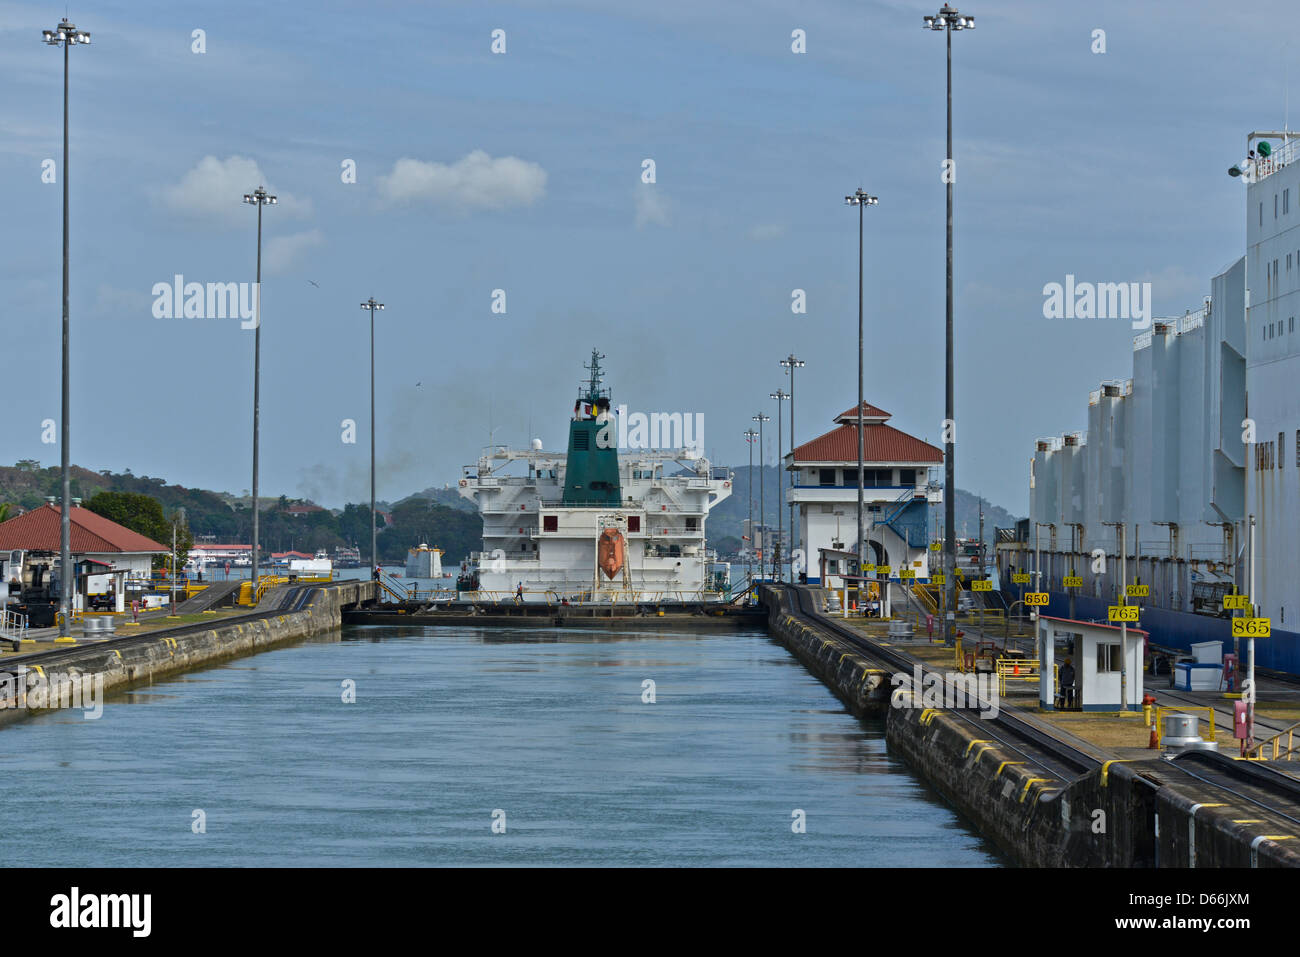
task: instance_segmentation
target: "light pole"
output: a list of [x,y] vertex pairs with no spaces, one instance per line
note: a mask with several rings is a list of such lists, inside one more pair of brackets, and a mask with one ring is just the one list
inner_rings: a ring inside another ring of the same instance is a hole
[[[790,378],[791,385],[790,396],[790,448],[792,459],[791,465],[794,466],[795,430],[795,418],[794,395],[795,391],[794,374],[794,369],[804,367],[805,362],[797,358],[792,353],[786,358],[779,361]],[[790,544],[792,554],[796,541],[794,513],[795,509],[792,493],[797,473],[791,470],[788,474],[788,485],[791,491],[791,498],[789,502],[789,510]],[[805,570],[807,566],[807,555],[804,559]],[[794,570],[792,565],[792,580],[794,575]]]
[[375,384],[374,315],[376,310],[382,311],[385,307],[371,296],[367,301],[361,303],[360,308],[370,312],[370,413],[370,437],[371,453],[370,457],[371,515],[371,546],[370,550],[371,562],[371,580],[377,580],[377,538],[375,460]]
[[60,558],[61,612],[62,619],[60,635],[65,637],[70,634],[73,594],[75,575],[71,565],[70,540],[71,475],[70,470],[70,341],[69,202],[69,47],[77,43],[90,44],[90,33],[78,29],[64,17],[55,29],[42,31],[44,42],[52,46],[62,45],[64,53],[63,170],[62,277],[62,395],[60,436],[61,442]]
[[858,341],[858,388],[857,421],[858,479],[857,502],[857,529],[856,550],[858,558],[858,575],[860,580],[865,555],[864,528],[864,465],[863,396],[864,352],[863,311],[863,207],[878,205],[878,198],[870,195],[858,188],[854,194],[845,197],[846,205],[858,207],[859,213]]
[[[779,389],[768,396],[778,401],[778,462],[781,458],[781,450],[783,446],[782,431],[781,404],[790,396],[782,390]],[[778,529],[777,544],[774,551],[777,561],[774,566],[775,576],[779,582],[783,580],[783,573],[780,563],[780,545],[783,537],[782,532],[782,521],[778,500]],[[778,471],[778,483],[777,494],[780,495],[780,484]]]
[[262,221],[263,206],[276,205],[277,197],[269,194],[260,184],[252,193],[243,195],[243,202],[257,206],[257,249],[255,295],[255,348],[253,414],[252,493],[252,560],[251,571],[252,595],[255,603],[259,578],[259,502],[258,489],[259,467],[260,389],[260,335],[261,321],[260,288]]
[[749,517],[748,526],[750,545],[748,550],[749,556],[747,574],[752,590],[753,575],[754,537],[752,482],[753,468],[753,442],[760,434],[751,427],[743,433],[749,448],[749,470],[747,474],[748,498],[748,513]]
[[954,377],[953,216],[953,182],[955,178],[952,143],[952,80],[951,37],[953,31],[974,28],[974,18],[961,15],[946,2],[937,15],[924,16],[924,28],[945,33],[947,52],[947,151],[943,177],[946,183],[946,240],[947,258],[946,281],[946,312],[945,441],[945,607],[944,634],[946,645],[953,642],[955,572],[956,554],[954,431]]
[[[759,423],[759,431],[760,489],[760,517],[759,528],[763,527],[765,520],[765,446],[763,432],[763,424],[770,420],[770,416],[761,413],[751,416],[753,420]],[[765,558],[762,548],[760,549],[759,560],[759,576],[763,577]],[[763,537],[760,531],[759,540],[763,542]]]
[[[1247,639],[1246,654],[1247,658],[1245,687],[1249,687],[1249,694],[1247,698],[1247,731],[1246,748],[1253,748],[1255,703],[1257,695],[1255,685],[1255,644],[1253,635],[1249,635]],[[1248,533],[1249,537],[1249,614],[1252,619],[1258,615],[1258,608],[1255,598],[1255,530],[1256,520],[1253,512],[1249,517]]]
[[[1116,604],[1123,606],[1127,604],[1126,593],[1127,582],[1126,561],[1126,522],[1102,522],[1103,525],[1118,528],[1118,544],[1120,564],[1120,580],[1117,590]],[[1120,685],[1120,713],[1128,711],[1127,676],[1127,622],[1122,618],[1120,622],[1121,656]]]

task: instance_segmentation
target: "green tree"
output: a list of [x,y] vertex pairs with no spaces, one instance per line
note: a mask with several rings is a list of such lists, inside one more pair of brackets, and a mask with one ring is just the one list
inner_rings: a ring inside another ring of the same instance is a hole
[[[151,496],[139,493],[111,492],[99,492],[83,504],[86,508],[116,523],[168,546],[171,541],[173,519],[177,517],[174,512],[172,518],[166,517],[161,503]],[[183,566],[193,541],[189,528],[183,524],[177,526],[177,566]],[[164,567],[171,557],[167,556],[154,556],[154,567]]]

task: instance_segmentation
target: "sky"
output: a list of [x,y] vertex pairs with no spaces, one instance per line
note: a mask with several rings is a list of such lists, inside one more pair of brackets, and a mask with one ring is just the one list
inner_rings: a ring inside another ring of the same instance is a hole
[[[843,202],[858,186],[880,198],[864,215],[865,399],[893,414],[892,424],[938,445],[944,408],[945,122],[944,37],[921,29],[936,3],[739,0],[369,3],[0,3],[0,164],[5,426],[0,461],[60,461],[48,420],[60,417],[62,53],[40,40],[65,15],[93,38],[71,54],[71,438],[74,463],[240,494],[251,486],[254,333],[238,318],[159,316],[157,284],[253,282],[258,213],[241,198],[260,183],[279,198],[262,219],[260,491],[338,505],[369,498],[369,314],[358,303],[375,296],[378,498],[455,482],[488,442],[562,449],[585,360],[598,347],[615,401],[632,411],[702,413],[706,454],[716,464],[744,466],[751,415],[777,413],[770,392],[790,386],[778,360],[792,352],[807,363],[795,376],[797,441],[814,438],[857,399],[858,213]],[[1034,439],[1085,427],[1088,391],[1132,372],[1129,320],[1044,318],[1044,286],[1055,281],[1150,282],[1156,317],[1200,307],[1214,275],[1245,252],[1244,186],[1225,172],[1244,155],[1246,133],[1286,124],[1291,6],[1261,1],[1244,18],[1213,2],[1051,4],[979,0],[975,30],[954,34],[956,484],[1025,515]],[[776,421],[770,422],[766,461],[776,461]]]

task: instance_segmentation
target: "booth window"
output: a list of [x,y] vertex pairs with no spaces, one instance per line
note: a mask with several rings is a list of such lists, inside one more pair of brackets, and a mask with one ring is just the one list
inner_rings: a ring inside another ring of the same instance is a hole
[[1122,670],[1121,665],[1122,660],[1120,644],[1116,643],[1098,643],[1097,648],[1097,670],[1098,674],[1107,673],[1118,673]]

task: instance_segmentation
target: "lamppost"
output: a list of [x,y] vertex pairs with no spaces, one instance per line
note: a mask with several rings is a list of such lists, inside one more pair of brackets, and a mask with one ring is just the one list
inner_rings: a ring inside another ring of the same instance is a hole
[[[805,361],[796,358],[792,352],[787,358],[780,360],[781,365],[789,376],[791,384],[790,397],[790,448],[792,459],[791,465],[794,466],[795,428],[795,419],[794,396],[795,391],[794,374],[794,369],[804,367]],[[792,554],[796,541],[794,516],[795,506],[792,494],[793,487],[797,473],[791,470],[788,474],[788,485],[791,491],[791,497],[789,503],[789,526],[791,530],[790,545]],[[792,580],[794,576],[794,570],[792,565]],[[807,556],[804,558],[806,568]]]
[[70,537],[71,477],[70,468],[70,361],[69,343],[70,329],[69,214],[69,47],[77,43],[90,44],[90,33],[78,29],[64,17],[55,29],[42,31],[44,42],[52,46],[62,45],[64,52],[63,170],[62,277],[62,396],[60,436],[61,442],[60,558],[61,612],[62,618],[60,635],[66,637],[70,632],[75,573],[71,566]]
[[[1118,541],[1120,564],[1120,582],[1117,589],[1116,603],[1121,606],[1127,604],[1126,594],[1127,588],[1126,557],[1126,522],[1102,522],[1101,524],[1118,528]],[[1129,708],[1127,685],[1127,621],[1121,618],[1120,623],[1121,658],[1120,681],[1120,713],[1126,713]]]
[[[765,518],[765,444],[763,434],[763,424],[770,420],[770,416],[760,413],[752,416],[753,420],[759,423],[759,431],[760,489],[760,520],[759,525],[760,529],[764,526]],[[764,571],[765,555],[760,547],[759,564],[759,574],[762,578]],[[759,539],[763,543],[763,536],[760,531]],[[754,528],[751,524],[751,533]]]
[[268,194],[260,184],[252,193],[243,195],[243,202],[257,206],[257,249],[255,295],[255,348],[253,416],[252,491],[252,560],[251,571],[252,595],[255,603],[259,578],[259,502],[258,489],[259,467],[260,387],[260,333],[261,323],[260,290],[262,220],[263,207],[277,204],[276,196]]
[[[781,406],[784,400],[788,399],[790,395],[779,389],[768,396],[778,401],[778,461],[780,461],[783,444],[782,439],[782,429]],[[783,573],[780,563],[780,544],[782,540],[782,521],[778,500],[778,533],[775,551],[777,561],[774,565],[774,572],[778,582],[782,580]],[[779,497],[780,491],[779,471],[778,473],[778,487],[777,492]]]
[[377,540],[375,458],[375,384],[374,315],[376,310],[382,311],[385,307],[371,296],[367,301],[360,303],[361,310],[370,310],[370,397],[371,401],[370,430],[371,459],[370,463],[371,493],[371,546],[370,551],[372,580],[377,580]]
[[947,50],[947,149],[943,177],[946,183],[946,245],[947,251],[946,296],[945,451],[945,603],[944,636],[946,645],[953,642],[956,551],[954,433],[954,347],[953,343],[954,313],[953,280],[953,184],[955,177],[952,144],[952,79],[951,40],[952,32],[974,27],[974,18],[961,15],[946,2],[937,15],[924,15],[924,28],[945,33]]
[[747,474],[748,498],[748,513],[749,517],[748,526],[750,544],[748,549],[749,555],[747,574],[752,591],[753,574],[754,538],[752,482],[753,468],[753,444],[755,439],[759,437],[759,433],[751,427],[743,433],[749,448],[749,470]]
[[863,322],[863,212],[865,207],[878,205],[878,198],[870,195],[858,188],[854,194],[845,197],[846,205],[858,207],[859,213],[859,266],[858,289],[858,391],[857,414],[858,481],[857,498],[857,529],[856,550],[858,558],[858,574],[860,580],[865,554],[864,511],[864,469],[863,392],[864,345]]

